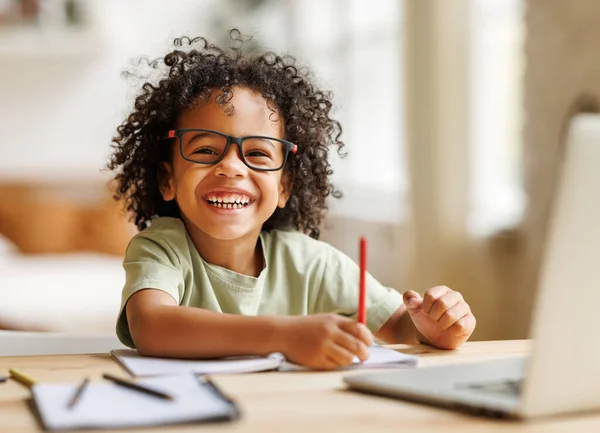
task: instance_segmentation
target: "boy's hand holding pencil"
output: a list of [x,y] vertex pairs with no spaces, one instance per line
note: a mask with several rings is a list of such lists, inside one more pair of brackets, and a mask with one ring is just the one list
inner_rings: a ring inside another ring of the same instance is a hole
[[286,318],[284,335],[290,336],[282,342],[283,354],[289,361],[315,369],[328,370],[352,364],[355,354],[362,362],[369,358],[369,347],[373,342],[373,336],[366,326],[357,321],[350,318],[335,314],[316,314],[308,316],[298,316]]

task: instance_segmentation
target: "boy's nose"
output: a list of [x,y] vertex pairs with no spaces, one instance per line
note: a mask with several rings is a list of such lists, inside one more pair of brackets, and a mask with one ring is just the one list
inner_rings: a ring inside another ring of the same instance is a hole
[[233,143],[232,144],[223,158],[217,165],[217,174],[220,175],[230,177],[243,176],[247,173],[247,168],[242,159],[240,152],[239,147]]

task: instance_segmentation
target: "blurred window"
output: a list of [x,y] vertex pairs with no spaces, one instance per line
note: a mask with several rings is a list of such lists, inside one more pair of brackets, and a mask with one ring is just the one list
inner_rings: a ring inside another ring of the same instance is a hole
[[474,232],[483,234],[518,224],[522,216],[524,205],[524,196],[522,184],[522,119],[521,82],[524,69],[523,41],[524,37],[523,0],[473,0],[471,20],[470,55],[471,63],[469,67],[471,79],[470,99],[471,109],[471,189],[470,193],[471,201],[469,228]]

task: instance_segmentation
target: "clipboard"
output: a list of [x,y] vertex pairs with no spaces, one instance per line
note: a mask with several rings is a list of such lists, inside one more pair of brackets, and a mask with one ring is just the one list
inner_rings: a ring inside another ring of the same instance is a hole
[[222,392],[208,377],[191,374],[147,378],[137,381],[147,387],[171,394],[174,398],[169,401],[123,387],[107,381],[91,382],[75,406],[70,408],[68,404],[77,388],[77,384],[67,383],[36,383],[32,388],[33,401],[43,427],[47,430],[65,430],[95,428],[103,429],[159,426],[189,423],[230,422],[241,418],[241,412],[237,403]]

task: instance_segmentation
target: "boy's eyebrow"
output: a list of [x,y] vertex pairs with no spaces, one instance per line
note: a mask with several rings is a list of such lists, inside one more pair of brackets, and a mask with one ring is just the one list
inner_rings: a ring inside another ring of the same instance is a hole
[[274,139],[273,137],[263,136],[247,136],[249,137],[260,138],[261,140],[262,141],[267,143],[272,147],[275,149],[275,146],[272,140],[273,139]]
[[209,133],[204,131],[190,131],[192,132],[191,137],[188,141],[187,139],[187,143],[190,143],[197,139],[205,137],[205,136],[209,135]]
[[204,131],[188,131],[192,133],[193,137],[204,136],[208,135],[211,133]]

